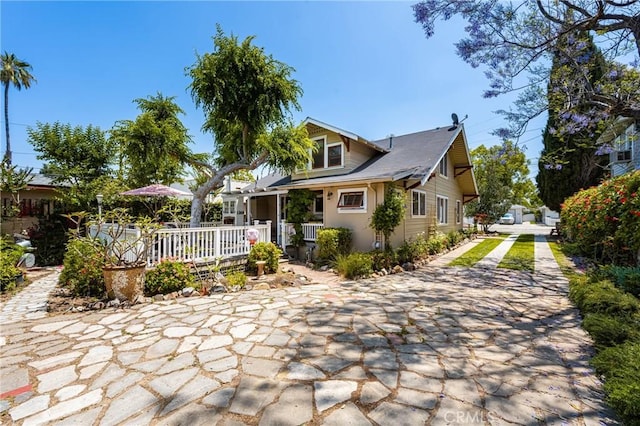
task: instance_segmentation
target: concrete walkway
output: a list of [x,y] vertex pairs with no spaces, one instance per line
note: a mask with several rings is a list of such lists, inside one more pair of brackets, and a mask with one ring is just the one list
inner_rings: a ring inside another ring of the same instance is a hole
[[2,324],[0,342],[0,421],[4,424],[194,425],[353,424],[406,425],[431,424],[565,424],[588,425],[615,424],[603,402],[600,382],[587,363],[592,353],[590,339],[580,327],[580,317],[566,297],[566,280],[555,273],[549,258],[544,271],[532,274],[500,269],[426,267],[414,272],[366,280],[190,298],[137,306],[128,309],[52,316]]

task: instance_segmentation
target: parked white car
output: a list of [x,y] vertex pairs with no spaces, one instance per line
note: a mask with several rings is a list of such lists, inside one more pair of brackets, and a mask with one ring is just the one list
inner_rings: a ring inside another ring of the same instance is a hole
[[506,213],[506,214],[502,216],[499,220],[499,223],[502,224],[512,225],[515,223],[515,219],[512,213]]

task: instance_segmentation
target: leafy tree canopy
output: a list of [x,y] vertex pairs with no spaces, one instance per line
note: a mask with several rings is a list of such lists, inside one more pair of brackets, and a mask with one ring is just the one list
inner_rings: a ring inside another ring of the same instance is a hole
[[105,179],[110,179],[111,173],[110,164],[116,157],[116,149],[113,142],[107,139],[104,132],[97,127],[90,125],[83,127],[56,122],[52,124],[44,123],[37,123],[35,127],[27,129],[28,140],[39,154],[37,158],[44,161],[42,173],[51,178],[54,185],[71,186],[61,194],[64,202],[70,205],[68,208],[87,209],[95,203],[95,194],[102,191],[97,185]]
[[314,146],[303,126],[292,125],[290,113],[292,109],[299,109],[298,98],[302,93],[299,83],[291,78],[292,68],[268,55],[262,49],[252,44],[254,37],[247,37],[242,43],[234,35],[226,36],[219,25],[214,40],[214,52],[197,55],[196,62],[185,70],[192,80],[189,88],[197,107],[202,108],[205,114],[203,129],[214,134],[214,154],[212,158],[201,157],[192,159],[191,163],[202,170],[209,177],[195,192],[192,208],[192,225],[196,225],[200,214],[202,203],[207,194],[223,185],[223,177],[238,170],[252,170],[264,164],[276,170],[288,172],[307,163],[310,151]]
[[[536,178],[540,196],[546,206],[558,212],[564,200],[581,189],[598,184],[605,174],[604,167],[608,162],[608,156],[598,156],[592,141],[598,138],[602,130],[602,123],[593,123],[578,131],[561,134],[557,129],[562,126],[562,118],[558,116],[558,112],[567,101],[567,94],[557,88],[571,78],[572,68],[567,66],[562,55],[558,52],[553,59],[549,87],[547,95],[549,107],[548,120],[543,136],[544,147],[538,165],[538,174]],[[605,73],[606,63],[603,56],[587,32],[580,32],[571,37],[585,43],[583,51],[590,58],[584,67],[588,70],[590,83],[596,83]],[[568,43],[572,41],[567,39],[558,41],[562,43]],[[579,110],[583,111],[588,108],[585,106]]]
[[123,160],[122,166],[129,187],[141,187],[156,183],[160,183],[168,185],[180,180],[184,173],[184,164],[193,156],[188,146],[192,139],[177,115],[185,113],[175,102],[175,97],[166,97],[159,93],[155,96],[151,96],[134,100],[141,113],[135,120],[125,120],[117,122],[111,130],[111,139],[119,146]]
[[486,218],[486,223],[495,223],[501,215],[507,212],[512,204],[521,204],[531,208],[531,201],[535,200],[535,187],[528,177],[529,171],[528,162],[523,151],[511,141],[505,141],[504,145],[494,146],[487,149],[483,144],[471,152],[475,175],[480,197],[466,205],[466,213],[471,216],[482,215]]
[[[495,133],[504,138],[521,136],[528,122],[549,108],[544,90],[550,79],[552,57],[559,57],[565,66],[564,79],[558,79],[549,90],[563,93],[565,100],[564,104],[554,106],[560,120],[557,130],[561,134],[572,134],[588,127],[594,123],[620,116],[640,118],[640,73],[637,67],[640,50],[640,0],[615,1],[611,0],[545,0],[506,2],[491,0],[424,0],[413,6],[415,20],[422,25],[427,37],[434,35],[436,21],[459,15],[469,23],[465,28],[467,36],[456,44],[458,56],[474,67],[487,66],[485,73],[489,81],[489,89],[485,91],[485,97],[493,97],[513,91],[520,91],[513,109],[498,111],[511,123],[509,128],[497,129]],[[590,54],[581,33],[598,34],[598,39],[608,59],[606,72],[595,82],[590,80]],[[636,58],[633,64],[625,65],[615,62],[631,52]]]

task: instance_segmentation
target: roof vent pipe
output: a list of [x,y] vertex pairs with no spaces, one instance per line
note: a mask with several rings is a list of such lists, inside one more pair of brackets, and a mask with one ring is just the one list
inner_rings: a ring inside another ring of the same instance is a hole
[[393,147],[393,136],[395,135],[391,134],[389,136],[389,149],[392,149]]

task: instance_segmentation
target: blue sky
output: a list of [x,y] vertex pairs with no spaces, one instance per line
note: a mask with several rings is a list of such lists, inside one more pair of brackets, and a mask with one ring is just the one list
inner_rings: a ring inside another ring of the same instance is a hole
[[[456,112],[461,118],[468,115],[465,125],[470,147],[500,144],[500,140],[489,133],[503,122],[493,111],[510,106],[511,98],[483,99],[482,92],[488,86],[481,69],[473,69],[455,55],[453,43],[464,36],[462,21],[441,22],[434,37],[427,40],[418,24],[414,23],[410,2],[24,2],[1,1],[1,48],[30,63],[38,83],[27,90],[10,89],[9,107],[11,136],[14,164],[39,167],[41,163],[27,140],[26,128],[38,122],[59,122],[85,126],[91,124],[108,131],[118,119],[135,119],[138,113],[132,100],[158,93],[174,97],[186,114],[182,119],[194,140],[193,151],[211,152],[213,137],[200,131],[204,113],[196,109],[187,90],[190,81],[183,70],[195,62],[196,53],[212,52],[216,23],[241,38],[255,34],[255,43],[279,60],[295,68],[294,76],[305,92],[300,101],[303,110],[293,113],[297,121],[309,116],[356,133],[368,139],[375,139],[449,125],[451,112]],[[544,118],[531,123],[521,141],[531,162],[531,175],[536,175]],[[4,152],[4,119],[2,115],[2,148]]]

